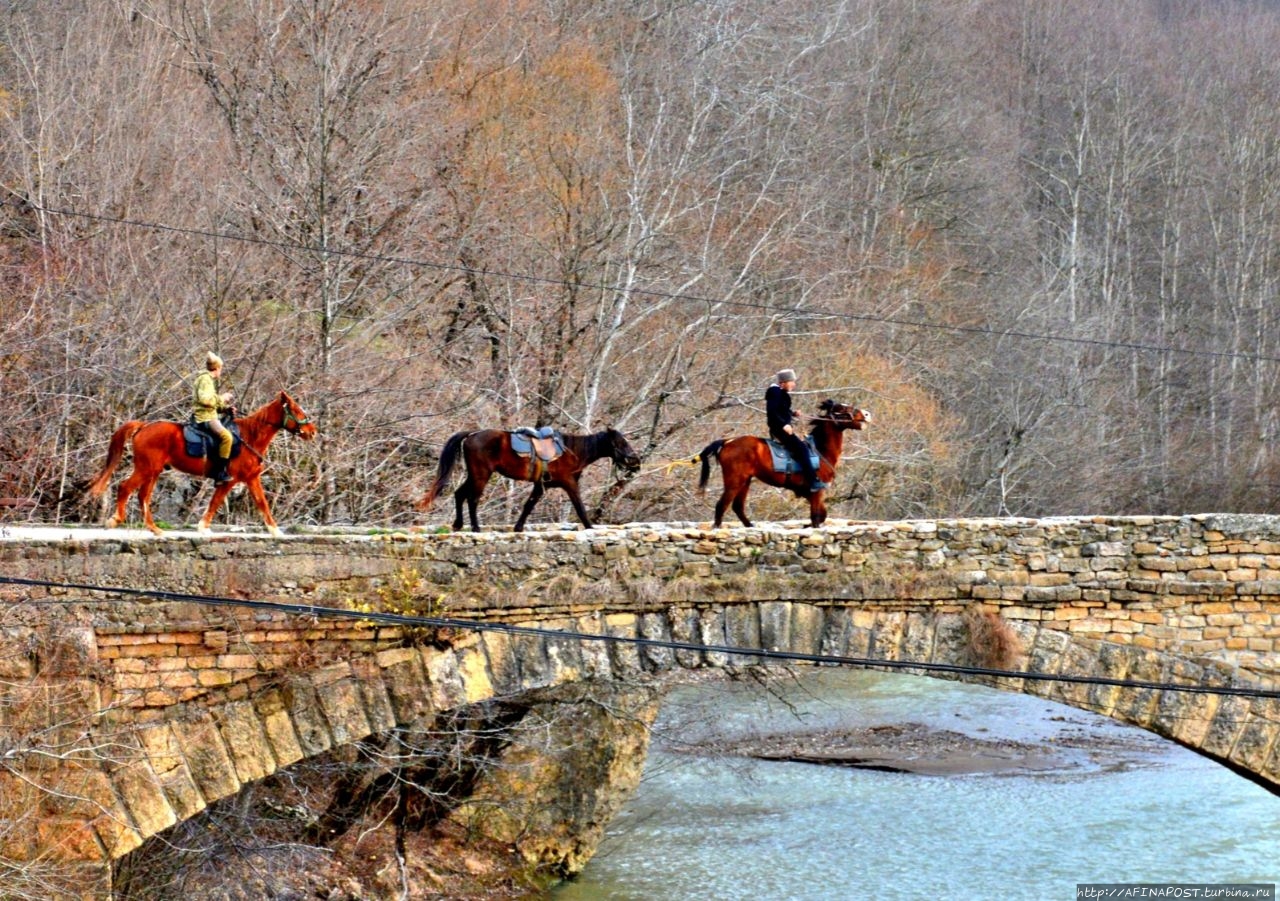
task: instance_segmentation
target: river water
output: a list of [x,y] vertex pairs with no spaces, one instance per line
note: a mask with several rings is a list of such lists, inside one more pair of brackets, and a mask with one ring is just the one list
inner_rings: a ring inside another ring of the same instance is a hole
[[[1140,730],[1038,698],[917,676],[822,668],[761,684],[741,681],[686,685],[675,689],[664,704],[641,785],[580,877],[554,890],[553,901],[623,901],[896,899],[1038,901],[1075,898],[1077,883],[1280,883],[1280,797],[1204,758]],[[1046,752],[957,775],[928,775],[773,761],[695,750],[705,742],[769,732],[882,728],[905,724],[962,734],[989,744],[1003,740],[1034,744]]]

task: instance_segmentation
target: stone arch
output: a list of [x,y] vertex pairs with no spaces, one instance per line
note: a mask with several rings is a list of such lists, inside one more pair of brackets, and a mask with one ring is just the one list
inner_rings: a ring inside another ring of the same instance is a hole
[[[967,649],[967,628],[961,611],[928,613],[808,602],[764,601],[739,604],[691,605],[638,616],[634,636],[666,641],[906,663],[970,666],[977,664]],[[1187,746],[1280,794],[1280,703],[1277,699],[1079,682],[946,674],[907,666],[905,672],[974,682],[1002,690],[1035,695],[1135,726]],[[1006,624],[1017,635],[1019,650],[1009,670],[1177,685],[1245,688],[1258,687],[1222,661],[1189,659],[1153,649],[1076,636],[1069,632],[1018,620]],[[743,664],[724,652],[658,647],[641,648],[637,665],[655,669]]]
[[[362,654],[309,671],[283,676],[267,688],[213,705],[174,708],[163,720],[133,725],[110,739],[131,750],[97,772],[82,772],[95,815],[69,811],[80,833],[78,846],[98,845],[100,859],[113,860],[220,799],[301,760],[396,727],[424,722],[434,714],[520,692],[591,679],[632,679],[673,669],[742,665],[758,658],[726,652],[731,647],[909,663],[969,664],[962,611],[922,612],[871,604],[772,600],[681,604],[641,613],[592,613],[527,623],[543,632],[504,631],[500,626],[450,636],[450,644],[400,647]],[[983,677],[972,680],[1001,689],[1034,694],[1135,725],[1183,744],[1275,788],[1280,784],[1280,710],[1274,700],[1090,684]],[[1079,637],[1053,628],[1013,621],[1021,648],[1013,669],[1185,684],[1240,685],[1234,673],[1220,663],[1195,661],[1152,650]],[[556,635],[559,631],[601,637],[599,641]]]

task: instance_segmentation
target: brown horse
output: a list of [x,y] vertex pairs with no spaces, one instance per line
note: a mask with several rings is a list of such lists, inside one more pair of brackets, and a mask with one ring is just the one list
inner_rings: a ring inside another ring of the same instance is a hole
[[[771,452],[765,439],[753,436],[740,436],[735,438],[715,440],[700,452],[701,468],[699,490],[704,492],[710,475],[710,461],[714,456],[721,465],[724,487],[723,493],[716,505],[714,527],[719,528],[729,504],[745,526],[751,526],[745,506],[751,480],[756,477],[766,484],[791,490],[801,497],[808,497],[810,505],[810,520],[813,527],[819,526],[827,517],[823,490],[809,495],[803,473],[780,473],[774,471]],[[860,429],[872,419],[868,411],[827,400],[820,405],[821,417],[817,418],[811,432],[819,458],[818,475],[823,482],[833,482],[843,448],[843,432],[848,429]]]
[[442,449],[437,476],[417,506],[428,510],[446,483],[460,454],[464,458],[468,477],[455,492],[456,514],[452,529],[459,530],[463,527],[463,502],[467,502],[472,530],[479,531],[477,504],[486,485],[495,472],[513,480],[534,482],[534,487],[514,527],[514,531],[521,532],[527,518],[548,487],[560,487],[567,493],[578,516],[586,528],[593,527],[580,498],[579,477],[586,466],[607,456],[629,473],[638,471],[641,460],[620,432],[614,429],[589,435],[562,434],[564,452],[556,459],[542,464],[542,471],[537,473],[530,457],[519,455],[513,450],[510,431],[489,429],[454,433],[446,442]]
[[[152,517],[149,500],[159,477],[167,466],[195,476],[208,476],[210,461],[203,457],[192,457],[186,452],[181,423],[166,421],[135,421],[126,422],[111,437],[107,461],[88,489],[90,496],[96,498],[102,495],[121,460],[127,443],[132,442],[133,471],[117,490],[115,514],[106,522],[111,529],[124,521],[128,497],[137,490],[146,527],[155,534],[162,534]],[[255,412],[237,420],[243,445],[239,454],[230,461],[228,470],[231,480],[216,487],[197,530],[208,533],[215,513],[236,483],[246,484],[269,532],[278,538],[281,533],[272,515],[260,480],[265,464],[264,454],[281,428],[308,441],[316,436],[316,428],[306,413],[287,393],[281,392],[278,397]]]

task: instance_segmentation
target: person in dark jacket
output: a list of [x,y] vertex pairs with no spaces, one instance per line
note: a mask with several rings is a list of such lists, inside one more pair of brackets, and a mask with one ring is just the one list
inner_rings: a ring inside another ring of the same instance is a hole
[[770,435],[784,446],[802,468],[808,485],[808,493],[814,494],[827,488],[826,483],[820,481],[811,461],[807,446],[794,428],[793,420],[799,415],[792,410],[790,392],[795,388],[797,381],[794,369],[783,369],[776,374],[774,382],[767,390],[765,396],[767,422]]

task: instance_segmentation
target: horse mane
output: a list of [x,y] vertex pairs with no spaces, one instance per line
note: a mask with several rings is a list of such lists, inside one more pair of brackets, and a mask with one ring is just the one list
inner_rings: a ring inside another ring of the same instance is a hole
[[567,450],[569,450],[582,460],[598,457],[599,448],[602,438],[608,433],[577,434],[561,432],[561,437]]
[[831,417],[832,412],[836,404],[835,400],[828,398],[819,405],[818,410],[820,416],[814,420],[813,431],[822,430],[826,431],[831,430],[838,432],[839,430],[835,428],[835,424]]
[[282,427],[284,409],[283,392],[257,410],[236,419],[237,423],[240,427],[242,442],[261,453]]
[[269,414],[274,410],[279,410],[283,417],[283,402],[279,394],[273,399],[258,409],[244,416],[239,420],[241,424],[248,423],[272,425],[272,418]]

